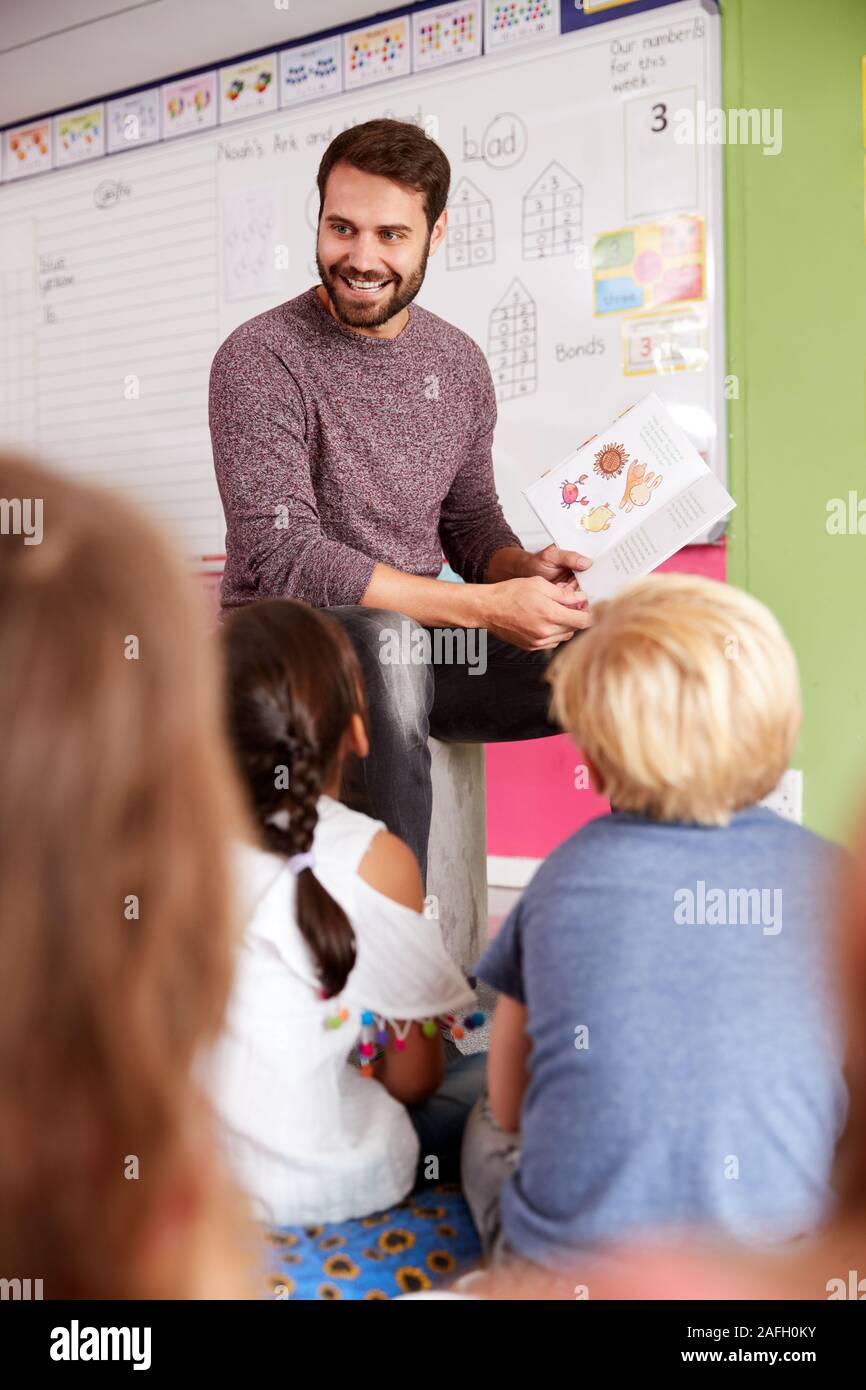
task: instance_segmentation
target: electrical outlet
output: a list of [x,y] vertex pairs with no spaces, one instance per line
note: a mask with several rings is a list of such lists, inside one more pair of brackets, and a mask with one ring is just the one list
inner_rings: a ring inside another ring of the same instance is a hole
[[788,769],[783,775],[775,789],[764,798],[760,803],[783,817],[802,824],[803,800],[803,775],[800,769]]

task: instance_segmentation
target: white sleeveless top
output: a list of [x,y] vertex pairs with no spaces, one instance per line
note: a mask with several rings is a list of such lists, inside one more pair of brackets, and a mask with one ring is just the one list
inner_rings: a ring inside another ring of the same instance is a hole
[[[356,935],[356,962],[341,995],[322,1001],[314,963],[294,917],[295,880],[284,858],[243,844],[236,847],[240,896],[247,924],[239,950],[235,979],[224,1031],[205,1068],[205,1083],[223,1123],[228,1161],[239,1183],[253,1200],[258,1218],[272,1224],[309,1224],[361,1217],[400,1201],[413,1186],[419,1145],[405,1108],[375,1079],[363,1077],[348,1060],[359,1039],[361,1015],[366,1009],[385,1019],[419,1020],[473,1006],[474,997],[463,976],[445,952],[438,923],[394,902],[360,879],[357,869],[372,839],[384,824],[322,795],[314,838],[315,874],[347,914]],[[328,1028],[325,1022],[344,1008],[350,1016],[339,1028]]]

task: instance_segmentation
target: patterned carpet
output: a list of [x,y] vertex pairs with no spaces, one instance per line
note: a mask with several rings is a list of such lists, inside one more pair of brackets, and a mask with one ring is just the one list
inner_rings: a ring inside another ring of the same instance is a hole
[[302,1228],[288,1227],[272,1230],[267,1235],[271,1259],[265,1279],[266,1296],[278,1300],[378,1300],[394,1298],[401,1294],[447,1288],[454,1279],[478,1264],[481,1253],[467,1206],[458,1188],[442,1184],[430,1190],[416,1193],[389,1210],[346,1223]]

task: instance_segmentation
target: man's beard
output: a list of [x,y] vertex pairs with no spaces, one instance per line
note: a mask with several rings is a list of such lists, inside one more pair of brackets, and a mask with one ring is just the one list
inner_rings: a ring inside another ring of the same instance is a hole
[[[348,297],[340,275],[348,273],[349,266],[332,275],[325,269],[317,250],[316,262],[321,281],[327,293],[336,317],[346,326],[358,328],[370,328],[382,326],[414,300],[424,281],[429,252],[430,238],[429,234],[419,264],[411,274],[404,278],[393,278],[377,301],[368,305]],[[351,275],[353,279],[375,281],[376,277]]]

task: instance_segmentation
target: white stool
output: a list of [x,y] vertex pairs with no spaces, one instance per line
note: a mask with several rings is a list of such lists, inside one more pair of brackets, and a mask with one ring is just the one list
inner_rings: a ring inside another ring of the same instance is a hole
[[427,742],[431,753],[432,821],[428,848],[427,895],[436,895],[439,920],[446,948],[457,965],[467,973],[476,964],[487,943],[488,918],[485,751],[483,744],[446,743],[431,737]]

